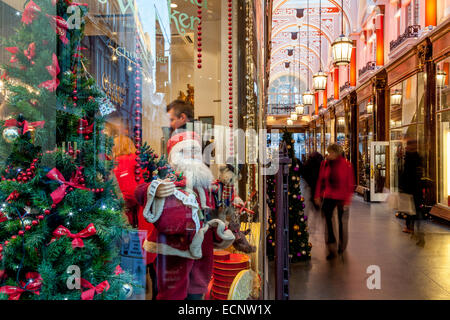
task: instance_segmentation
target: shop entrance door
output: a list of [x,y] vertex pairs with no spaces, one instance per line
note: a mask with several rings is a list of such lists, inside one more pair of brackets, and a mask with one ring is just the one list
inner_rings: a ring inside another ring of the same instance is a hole
[[371,171],[370,180],[370,198],[372,202],[381,202],[386,201],[390,191],[386,188],[387,156],[388,151],[389,147],[389,142],[371,142],[370,155],[370,173]]

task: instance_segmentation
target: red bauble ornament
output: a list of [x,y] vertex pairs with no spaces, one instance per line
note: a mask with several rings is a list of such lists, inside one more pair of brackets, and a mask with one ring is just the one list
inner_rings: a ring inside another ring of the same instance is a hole
[[34,226],[38,225],[39,222],[37,220],[33,220],[32,223],[33,227]]
[[31,230],[31,225],[30,227],[29,225],[25,227],[26,232],[27,231]]
[[39,215],[38,218],[39,220],[43,220],[44,218],[44,216],[43,215]]
[[48,209],[47,209],[44,211],[45,215],[49,215],[51,211]]
[[18,233],[19,236],[23,236],[24,235],[24,231],[22,230],[21,229]]
[[54,209],[56,208],[56,204],[52,204],[51,208]]

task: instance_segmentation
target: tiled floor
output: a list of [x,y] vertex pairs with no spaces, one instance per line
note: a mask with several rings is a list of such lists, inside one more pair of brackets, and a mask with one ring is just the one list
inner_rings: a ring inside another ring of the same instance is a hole
[[[424,245],[418,245],[418,236],[403,233],[404,220],[398,220],[385,204],[367,204],[360,197],[355,196],[350,212],[349,225],[349,243],[346,251],[343,256],[331,261],[327,261],[323,235],[324,225],[320,213],[309,213],[309,222],[310,240],[313,244],[312,261],[292,264],[290,270],[290,300],[312,299],[450,299],[450,226],[429,221],[421,222],[419,227],[423,235]],[[370,275],[366,271],[370,265],[379,266],[381,271],[381,289],[368,290],[367,281]],[[274,275],[273,263],[271,263],[270,298],[274,299]],[[416,223],[416,235],[418,230]]]

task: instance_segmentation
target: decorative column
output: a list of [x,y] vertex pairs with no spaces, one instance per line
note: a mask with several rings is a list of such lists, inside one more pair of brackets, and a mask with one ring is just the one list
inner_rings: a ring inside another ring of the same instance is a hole
[[314,93],[315,97],[315,114],[318,115],[319,113],[319,93],[317,92]]
[[353,40],[353,45],[351,58],[350,69],[350,85],[353,87],[355,87],[357,82],[357,62],[356,53],[357,55],[356,48],[357,44],[355,40]]
[[423,151],[425,155],[424,168],[424,176],[432,180],[433,182],[433,187],[426,191],[431,193],[431,198],[437,201],[436,188],[436,119],[435,115],[436,109],[436,66],[432,59],[433,55],[432,52],[433,47],[431,42],[428,38],[423,43],[419,45],[417,49],[418,51],[419,69],[426,74],[425,87],[424,120],[424,132],[425,136],[424,143],[425,148]]
[[437,24],[437,0],[426,0],[425,3],[425,26],[436,26]]
[[276,291],[275,300],[289,300],[289,209],[288,187],[289,179],[289,166],[291,163],[291,159],[289,159],[285,142],[282,142],[280,146],[279,157],[279,169],[275,177],[276,181],[276,228],[275,239],[276,243],[275,260],[276,279],[275,280]]
[[375,107],[374,112],[375,136],[375,141],[386,141],[388,136],[388,130],[389,126],[386,117],[386,106],[387,94],[386,90],[387,80],[387,75],[386,71],[381,71],[373,80],[373,87],[375,99],[374,104]]
[[350,103],[349,107],[351,122],[350,126],[351,134],[351,162],[354,168],[355,182],[358,183],[358,126],[358,120],[359,115],[357,103],[357,95],[355,90],[350,95]]
[[384,15],[383,13],[379,13],[376,17],[376,65],[379,66],[383,66],[384,64]]
[[339,95],[340,91],[339,84],[339,67],[335,67],[334,72],[334,98],[335,100],[339,100]]
[[323,93],[323,108],[326,109],[327,109],[327,97],[328,99],[327,95],[328,81],[327,84]]

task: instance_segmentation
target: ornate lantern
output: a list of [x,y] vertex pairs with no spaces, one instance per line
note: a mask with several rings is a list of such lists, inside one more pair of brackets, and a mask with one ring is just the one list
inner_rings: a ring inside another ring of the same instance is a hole
[[373,113],[373,102],[371,101],[369,101],[367,105],[367,113],[369,114]]
[[320,56],[319,60],[320,66],[319,71],[315,74],[313,76],[313,88],[317,91],[323,91],[326,89],[327,81],[327,74],[325,74],[322,70],[322,49],[321,42],[322,38],[321,21],[322,23],[321,14],[321,0],[319,3],[319,22],[320,28],[319,26],[320,34],[320,47],[319,45]]
[[392,93],[391,92],[390,101],[391,106],[400,106],[402,101],[402,91],[397,89]]
[[447,77],[447,73],[443,70],[437,70],[436,79],[436,83],[438,88],[443,89],[441,88],[445,88],[445,85]]
[[336,66],[343,66],[347,65],[351,62],[351,58],[353,45],[353,41],[348,38],[344,35],[344,25],[343,27],[344,22],[343,11],[343,0],[342,0],[341,5],[341,34],[333,43],[331,47],[332,51],[332,55],[333,61]]
[[296,107],[296,114],[299,115],[303,115],[304,113],[304,108],[303,104],[298,104]]
[[291,115],[290,119],[294,121],[297,121],[298,120],[298,116],[296,112],[292,112]]
[[327,83],[327,74],[325,73],[321,70],[318,70],[320,71],[313,75],[313,87],[315,91],[323,91],[326,89]]
[[303,102],[305,106],[309,106],[313,105],[314,99],[314,94],[310,91],[308,90],[303,93]]

